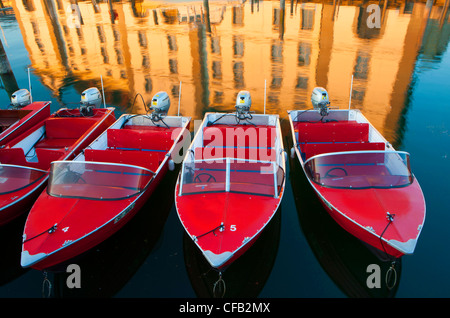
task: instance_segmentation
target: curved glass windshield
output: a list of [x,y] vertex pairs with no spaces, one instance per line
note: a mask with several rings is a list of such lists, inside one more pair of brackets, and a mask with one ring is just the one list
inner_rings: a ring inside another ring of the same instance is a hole
[[19,166],[4,164],[0,164],[0,194],[5,194],[17,191],[22,189],[36,182],[45,176],[47,172],[43,170],[36,169],[28,167]]
[[108,163],[67,161],[58,161],[52,163],[50,174],[49,183],[47,189],[48,193],[52,196],[104,200],[114,200],[126,198],[133,196],[143,191],[153,179],[154,173],[151,171],[137,166]]
[[240,159],[224,159],[222,160],[212,159],[210,160],[197,160],[184,163],[181,179],[181,195],[217,192],[230,192],[251,194],[277,197],[281,189],[284,179],[284,170],[272,162],[256,161]]
[[389,188],[406,186],[412,183],[413,177],[410,169],[409,158],[409,154],[404,152],[370,151],[364,151],[360,152],[344,152],[324,154],[312,157],[305,162],[305,170],[308,178],[317,183],[326,187],[359,189],[368,188]]

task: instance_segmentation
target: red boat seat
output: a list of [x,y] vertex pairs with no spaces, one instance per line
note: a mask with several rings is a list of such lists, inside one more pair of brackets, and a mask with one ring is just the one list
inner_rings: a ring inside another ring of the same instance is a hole
[[59,118],[51,118],[45,121],[45,138],[37,143],[34,147],[38,148],[63,148],[72,146],[87,130],[94,126],[97,120],[92,118],[78,117],[63,117]]
[[296,134],[298,134],[298,142],[304,142],[308,143],[317,142],[367,142],[369,135],[369,123],[359,123],[351,121],[346,121],[344,122],[330,122],[322,123],[294,122],[293,124]]
[[78,139],[60,138],[44,138],[35,145],[36,148],[41,148],[58,149],[68,147],[70,147],[76,143]]
[[172,134],[172,129],[158,130],[146,130],[138,129],[140,130],[128,129],[107,129],[107,143],[108,147],[112,148],[142,150],[146,150],[166,152],[173,146]]
[[37,148],[36,150],[37,162],[29,162],[26,158],[24,152],[22,148],[7,148],[3,149],[0,149],[0,162],[4,164],[10,164],[31,167],[44,170],[49,170],[51,161],[60,160],[65,153],[62,151],[47,149],[43,149]]
[[39,165],[35,167],[41,166],[41,169],[47,170],[49,168],[52,161],[61,160],[64,155],[64,151],[58,150],[48,149],[39,148],[35,149],[39,164]]
[[385,145],[383,142],[363,143],[358,142],[354,143],[306,143],[301,145],[302,152],[305,154],[305,160],[313,156],[324,153],[346,151],[352,151],[375,150],[385,150]]
[[105,150],[91,149],[85,149],[84,153],[86,161],[95,161],[100,162],[119,163],[124,164],[135,165],[149,169],[154,172],[157,170],[163,158],[159,153],[150,151],[129,150],[109,149]]
[[4,149],[0,149],[0,162],[3,164],[8,164],[23,165],[26,161],[24,152],[22,148],[2,148]]
[[47,120],[45,124],[46,128],[46,138],[59,138],[78,139],[89,129],[99,120],[92,118],[80,117],[76,117],[70,118],[64,117],[62,118],[51,118]]
[[259,148],[248,148],[242,147],[238,148],[218,147],[197,147],[195,150],[195,160],[210,159],[217,159],[226,157],[240,159],[260,160],[269,161],[276,161],[276,156],[275,149]]
[[266,148],[275,146],[276,128],[272,126],[260,126],[256,127],[251,125],[241,125],[237,126],[221,125],[215,125],[203,128],[203,146],[229,146],[252,147],[262,147]]

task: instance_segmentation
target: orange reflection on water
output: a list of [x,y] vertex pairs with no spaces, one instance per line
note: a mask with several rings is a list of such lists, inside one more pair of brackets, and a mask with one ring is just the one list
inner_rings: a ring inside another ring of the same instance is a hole
[[[368,28],[368,4],[342,2],[254,1],[240,2],[198,1],[173,4],[155,1],[104,1],[26,0],[12,3],[34,71],[43,83],[63,99],[62,93],[67,85],[74,85],[80,93],[89,86],[100,86],[100,75],[104,83],[107,103],[126,110],[139,92],[147,103],[157,91],[164,90],[170,93],[172,102],[171,114],[176,114],[181,83],[181,113],[199,120],[207,110],[230,111],[234,109],[235,97],[239,90],[248,90],[252,93],[253,110],[263,113],[265,101],[267,113],[276,113],[285,118],[287,109],[310,109],[310,95],[314,87],[323,86],[328,90],[333,107],[348,108],[352,78],[351,107],[359,108],[390,141],[395,140],[401,115],[405,105],[419,50],[436,53],[437,41],[428,41],[427,26],[435,22],[439,29],[448,24],[448,2],[431,4],[421,3],[380,2],[381,28]],[[142,102],[138,99],[133,112],[144,112]]]

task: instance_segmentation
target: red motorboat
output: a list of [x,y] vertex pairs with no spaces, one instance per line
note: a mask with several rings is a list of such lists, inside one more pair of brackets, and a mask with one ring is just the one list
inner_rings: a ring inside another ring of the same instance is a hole
[[[0,147],[6,144],[23,133],[30,128],[50,116],[50,102],[34,102],[30,102],[23,106],[13,102],[13,107],[6,109],[0,109]],[[12,100],[15,100],[15,95],[20,91],[13,93]],[[24,90],[20,90],[21,93]]]
[[343,228],[364,242],[394,258],[413,253],[425,220],[425,200],[421,189],[417,180],[411,171],[409,153],[402,151],[396,151],[392,146],[370,123],[359,110],[353,109],[344,110],[330,109],[327,92],[322,88],[315,88],[323,94],[324,102],[316,103],[314,110],[294,110],[289,112],[289,117],[293,140],[292,157],[295,152],[311,185],[329,213]]
[[201,126],[198,130],[184,160],[177,182],[175,196],[178,216],[187,233],[195,243],[213,268],[223,270],[247,250],[254,242],[277,211],[284,193],[286,152],[284,152],[278,115],[253,114],[249,112],[251,101],[249,93],[241,90],[237,98],[236,113],[206,113]]
[[49,174],[51,162],[57,160],[70,160],[91,142],[115,120],[113,108],[90,108],[89,113],[84,113],[84,108],[76,109],[63,108],[35,125],[0,148],[0,225],[5,224],[23,213],[27,212],[39,194],[45,187]]
[[[171,158],[178,155],[182,139],[189,136],[190,117],[162,116],[153,114],[137,115],[124,114],[80,154],[74,160],[53,162],[48,185],[45,191],[40,195],[31,209],[25,224],[21,258],[21,267],[29,267],[40,270],[53,268],[70,260],[104,241],[128,222],[138,211],[147,200],[169,169],[173,169],[176,161]],[[159,92],[156,96],[168,98],[167,94]]]

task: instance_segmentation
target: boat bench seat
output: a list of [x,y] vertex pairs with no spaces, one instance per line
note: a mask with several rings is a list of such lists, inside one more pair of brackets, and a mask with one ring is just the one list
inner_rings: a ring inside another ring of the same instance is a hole
[[0,149],[0,162],[4,164],[11,164],[23,166],[31,167],[44,170],[48,170],[52,161],[60,160],[65,152],[56,150],[48,149],[42,149],[38,148],[35,150],[36,152],[37,161],[28,161],[22,148],[6,148],[4,149]]
[[57,149],[61,148],[70,147],[76,143],[78,139],[78,138],[73,139],[65,138],[44,138],[35,145],[36,148],[44,148]]
[[86,148],[84,152],[85,160],[88,161],[104,162],[125,164],[134,165],[142,167],[149,169],[154,172],[157,170],[162,160],[159,153],[150,151],[131,150],[109,149],[105,150],[93,149]]
[[173,146],[172,134],[172,130],[169,129],[165,130],[150,130],[118,129],[107,129],[107,146],[110,148],[136,150],[143,150],[158,151],[164,154]]
[[64,154],[64,151],[51,149],[47,149],[37,148],[36,150],[35,148],[36,155],[38,159],[39,164],[35,167],[37,168],[42,167],[41,169],[46,170],[50,167],[51,162],[62,159]]
[[98,121],[95,119],[75,117],[71,118],[65,117],[60,118],[51,118],[45,121],[45,137],[34,146],[37,148],[50,148],[55,149],[69,147],[75,144],[79,138],[80,138]]
[[259,148],[241,147],[237,148],[229,147],[199,147],[195,148],[195,160],[212,159],[218,159],[228,157],[228,158],[245,159],[253,160],[276,161],[276,156],[275,149]]
[[97,119],[82,117],[75,117],[71,118],[64,117],[60,118],[51,118],[45,121],[46,138],[53,139],[62,138],[73,139],[77,139],[81,137],[87,130],[94,126],[98,121]]
[[259,126],[257,127],[250,125],[228,126],[230,125],[214,125],[203,128],[203,146],[230,146],[253,147],[262,147],[266,148],[275,146],[276,128],[272,126]]
[[358,142],[353,143],[308,143],[302,144],[301,148],[303,151],[306,159],[319,154],[325,153],[345,151],[354,151],[377,150],[385,150],[385,144],[382,142],[371,142],[373,143],[365,142],[364,143]]
[[369,123],[360,123],[349,121],[344,122],[327,122],[323,123],[295,122],[293,124],[296,136],[299,143],[303,142],[307,143],[318,142],[367,142],[369,137]]

